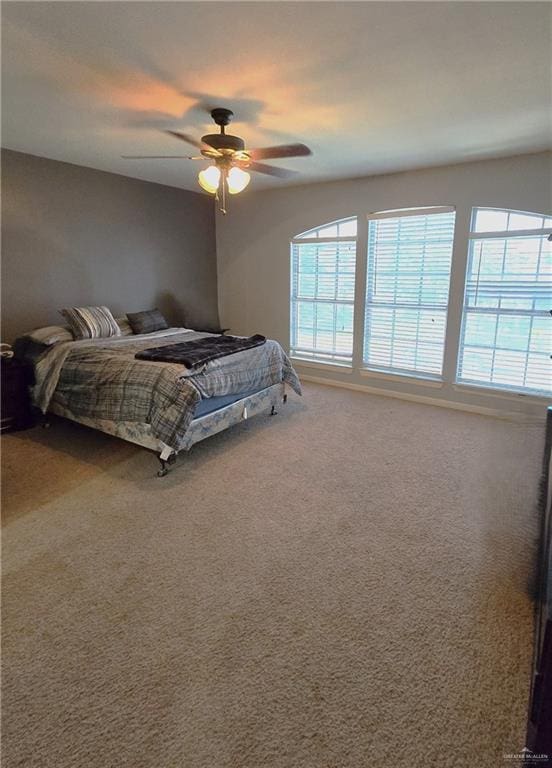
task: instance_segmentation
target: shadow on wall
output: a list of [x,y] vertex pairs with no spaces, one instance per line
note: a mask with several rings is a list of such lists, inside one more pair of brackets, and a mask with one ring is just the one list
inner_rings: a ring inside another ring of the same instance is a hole
[[160,291],[156,296],[155,302],[156,306],[161,312],[170,326],[184,326],[186,314],[184,305],[169,291]]
[[156,294],[155,305],[162,313],[170,326],[197,329],[215,328],[219,327],[218,311],[214,321],[211,313],[199,312],[197,307],[179,299],[169,291],[163,290]]

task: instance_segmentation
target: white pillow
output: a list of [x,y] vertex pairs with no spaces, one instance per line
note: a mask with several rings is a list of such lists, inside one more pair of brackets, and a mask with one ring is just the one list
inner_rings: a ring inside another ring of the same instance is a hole
[[36,329],[26,335],[34,341],[48,346],[63,342],[73,341],[74,339],[73,335],[69,329],[61,326],[49,326]]

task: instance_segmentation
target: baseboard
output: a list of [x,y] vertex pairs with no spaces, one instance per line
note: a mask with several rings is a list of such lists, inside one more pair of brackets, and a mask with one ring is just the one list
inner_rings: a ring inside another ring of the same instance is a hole
[[[414,402],[484,415],[500,419],[525,421],[542,421],[539,417],[534,415],[517,411],[509,411],[453,401],[434,397],[389,390],[346,381],[332,379],[305,374],[301,374],[300,380],[310,382],[344,388],[352,390]],[[544,420],[546,415],[545,411],[541,419]]]

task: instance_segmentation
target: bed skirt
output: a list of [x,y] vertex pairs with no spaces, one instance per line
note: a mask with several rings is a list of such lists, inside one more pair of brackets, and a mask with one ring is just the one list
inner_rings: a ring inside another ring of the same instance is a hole
[[152,435],[150,425],[144,423],[134,422],[99,420],[76,415],[56,402],[54,397],[50,404],[49,412],[155,451],[165,460],[183,450],[189,450],[193,444],[281,403],[284,399],[285,383],[279,383],[249,395],[217,410],[193,420],[185,434],[180,437],[178,450],[173,449]]

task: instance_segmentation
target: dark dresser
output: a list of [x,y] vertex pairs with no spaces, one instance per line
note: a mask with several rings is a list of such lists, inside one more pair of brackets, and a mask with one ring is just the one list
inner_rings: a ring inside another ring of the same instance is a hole
[[14,358],[0,358],[1,384],[1,401],[0,432],[4,433],[9,430],[25,429],[33,424],[33,418],[28,387],[34,383],[33,369],[29,364]]
[[540,492],[540,511],[541,515],[540,546],[537,579],[535,640],[532,681],[527,732],[527,747],[534,762],[528,761],[530,765],[552,766],[552,406],[548,410],[542,478]]

